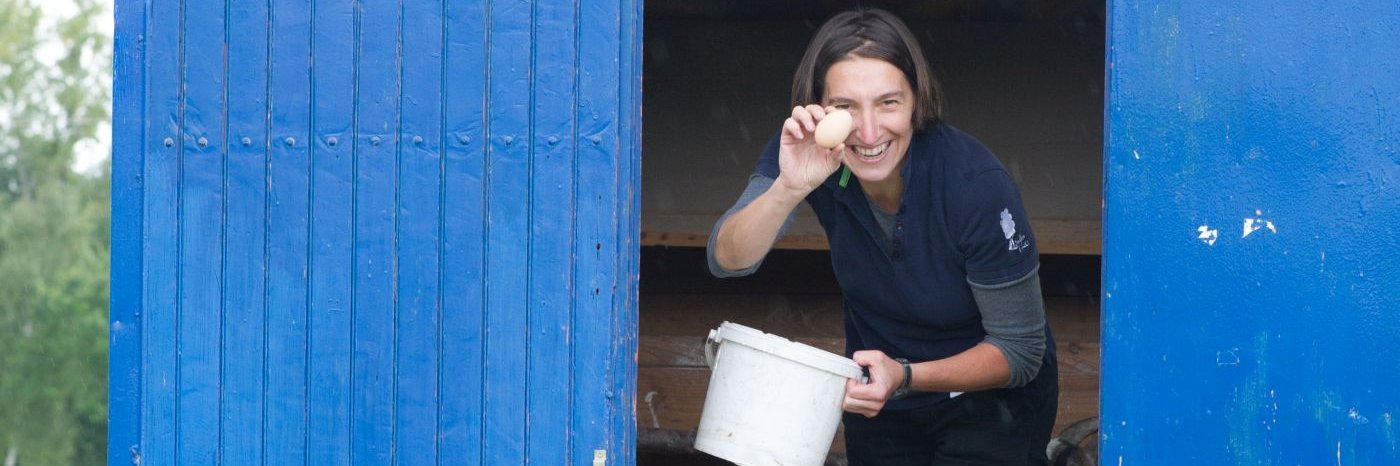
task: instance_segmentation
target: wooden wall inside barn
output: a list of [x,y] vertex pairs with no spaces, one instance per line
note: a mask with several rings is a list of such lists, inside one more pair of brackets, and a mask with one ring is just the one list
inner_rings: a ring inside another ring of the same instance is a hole
[[[839,354],[843,349],[841,298],[825,251],[776,250],[757,274],[741,279],[715,279],[704,268],[704,249],[683,247],[649,247],[642,250],[640,298],[637,410],[640,462],[662,455],[682,455],[699,421],[710,373],[703,360],[702,346],[706,333],[724,321],[737,322]],[[1073,422],[1098,415],[1099,338],[1098,256],[1045,256],[1042,268],[1048,318],[1055,335],[1060,371],[1060,413],[1054,429],[1057,433]],[[844,452],[839,434],[832,453]]]

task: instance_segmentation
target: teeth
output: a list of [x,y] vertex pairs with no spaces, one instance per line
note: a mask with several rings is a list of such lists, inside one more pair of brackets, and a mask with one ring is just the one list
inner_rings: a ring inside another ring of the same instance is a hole
[[868,157],[872,157],[878,155],[884,151],[890,143],[886,141],[886,143],[880,145],[869,149],[863,148],[857,148],[856,151],[863,156]]

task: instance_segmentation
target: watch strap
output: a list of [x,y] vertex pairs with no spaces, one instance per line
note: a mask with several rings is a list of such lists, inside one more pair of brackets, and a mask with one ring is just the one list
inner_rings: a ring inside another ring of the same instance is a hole
[[900,363],[903,371],[903,379],[900,385],[893,393],[890,398],[892,400],[900,399],[907,395],[909,391],[909,387],[911,383],[912,375],[912,370],[910,364],[906,358],[895,358],[894,360]]

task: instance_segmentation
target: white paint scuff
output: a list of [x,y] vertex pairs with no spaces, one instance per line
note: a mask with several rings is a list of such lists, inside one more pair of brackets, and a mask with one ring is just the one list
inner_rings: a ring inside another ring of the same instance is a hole
[[1350,408],[1348,415],[1349,419],[1354,423],[1360,425],[1364,425],[1369,423],[1369,419],[1359,413],[1356,408]]
[[1266,228],[1272,233],[1277,234],[1277,230],[1274,224],[1269,220],[1259,217],[1262,215],[1261,211],[1257,210],[1255,212],[1256,217],[1252,218],[1244,218],[1243,225],[1242,238],[1247,237],[1258,230]]
[[1212,229],[1207,225],[1202,225],[1197,228],[1198,235],[1198,239],[1208,245],[1213,246],[1219,236],[1219,232],[1218,229]]

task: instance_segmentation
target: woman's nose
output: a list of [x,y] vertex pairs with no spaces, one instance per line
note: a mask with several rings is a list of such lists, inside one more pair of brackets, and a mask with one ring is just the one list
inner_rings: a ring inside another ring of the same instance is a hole
[[879,127],[874,115],[870,112],[864,112],[855,117],[857,127],[854,132],[857,136],[859,143],[863,145],[872,145],[878,142],[879,134]]

